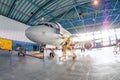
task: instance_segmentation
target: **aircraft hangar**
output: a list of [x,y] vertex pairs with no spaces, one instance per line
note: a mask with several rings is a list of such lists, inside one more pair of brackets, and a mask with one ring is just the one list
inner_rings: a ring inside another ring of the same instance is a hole
[[0,80],[120,80],[120,22],[120,0],[0,0]]

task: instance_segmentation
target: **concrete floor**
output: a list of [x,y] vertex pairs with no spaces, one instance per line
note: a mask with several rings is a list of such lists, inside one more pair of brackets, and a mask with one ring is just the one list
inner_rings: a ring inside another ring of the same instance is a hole
[[[78,56],[76,60],[72,60],[71,58],[64,61],[59,61],[59,59],[58,58],[50,59],[46,57],[45,56],[45,60],[32,57],[28,56],[24,57],[20,56],[19,58],[15,52],[11,55],[6,51],[0,51],[0,80],[120,80],[120,56],[119,54],[115,55],[112,53],[113,49],[113,47],[108,47],[110,48],[95,49],[88,51],[84,52],[86,53],[81,53],[78,49],[76,52]],[[58,53],[59,55],[59,52]]]

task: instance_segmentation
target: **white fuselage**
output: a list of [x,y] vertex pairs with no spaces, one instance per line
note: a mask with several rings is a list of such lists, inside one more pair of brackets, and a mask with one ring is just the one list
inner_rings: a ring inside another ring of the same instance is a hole
[[[61,37],[60,33],[64,33],[62,34],[66,33],[64,34],[69,35],[71,34],[63,28],[61,26],[54,23],[47,23],[45,24],[40,24],[42,25],[31,27],[29,27],[25,32],[26,37],[31,40],[37,43],[44,44],[56,45],[60,45],[63,41],[63,39]],[[48,24],[49,25],[45,25],[47,24]]]

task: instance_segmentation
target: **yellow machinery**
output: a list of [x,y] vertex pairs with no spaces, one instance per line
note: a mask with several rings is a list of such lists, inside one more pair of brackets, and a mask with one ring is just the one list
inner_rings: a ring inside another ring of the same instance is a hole
[[72,56],[74,60],[76,57],[76,55],[73,51],[74,47],[73,49],[73,46],[69,45],[71,44],[70,41],[70,37],[65,37],[63,34],[62,37],[63,41],[64,39],[63,50],[62,49],[63,53],[62,57],[66,58],[64,57],[66,57],[66,52],[68,48],[71,52],[72,50],[73,56]]
[[0,49],[5,50],[12,50],[12,40],[8,40],[6,39],[0,38]]

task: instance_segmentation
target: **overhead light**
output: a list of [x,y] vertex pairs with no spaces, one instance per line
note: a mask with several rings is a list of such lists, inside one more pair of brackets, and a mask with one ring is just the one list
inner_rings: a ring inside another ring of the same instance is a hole
[[99,0],[93,0],[93,5],[97,6],[98,4],[99,6]]
[[41,21],[44,21],[46,19],[43,17],[42,16]]

